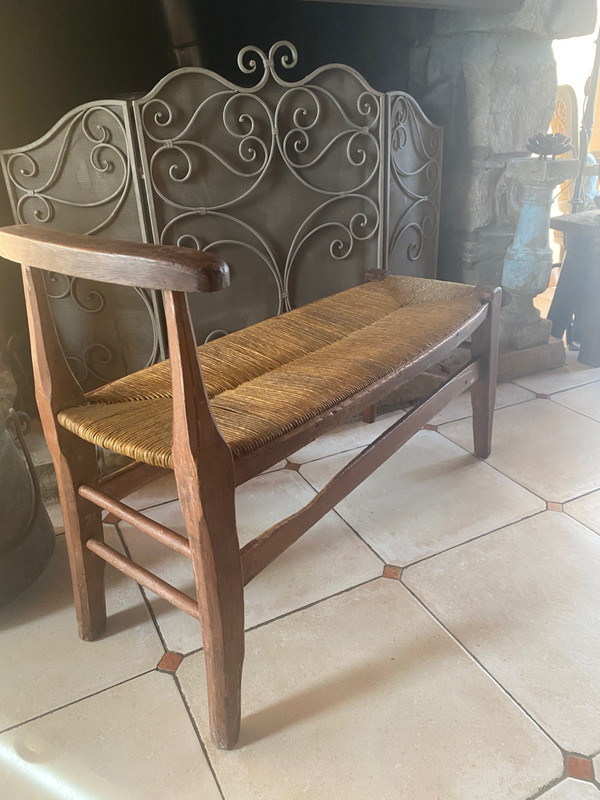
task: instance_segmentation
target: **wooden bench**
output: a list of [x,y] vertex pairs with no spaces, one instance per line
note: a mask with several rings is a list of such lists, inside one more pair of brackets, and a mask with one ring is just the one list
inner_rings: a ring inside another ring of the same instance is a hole
[[[212,253],[179,247],[110,241],[27,225],[0,229],[0,255],[23,265],[38,403],[44,431],[56,467],[81,638],[92,641],[104,632],[106,618],[103,577],[106,561],[201,622],[206,662],[211,733],[217,747],[233,748],[239,735],[241,678],[244,649],[244,586],[389,457],[455,396],[470,387],[473,406],[474,453],[483,458],[489,454],[495,389],[500,290],[482,291],[470,286],[402,276],[366,283],[197,347],[186,293],[207,293],[226,289],[230,279],[227,265]],[[84,394],[70,371],[55,331],[41,271],[163,292],[170,359]],[[364,449],[301,510],[268,529],[240,550],[235,519],[234,488],[334,427],[367,410],[402,385],[470,341],[471,360],[434,393]],[[189,597],[104,543],[101,509],[124,520],[193,561],[197,597]],[[167,470],[173,469],[187,536],[181,536],[120,502],[131,492]],[[135,462],[107,478],[99,479],[95,445],[132,457]]]

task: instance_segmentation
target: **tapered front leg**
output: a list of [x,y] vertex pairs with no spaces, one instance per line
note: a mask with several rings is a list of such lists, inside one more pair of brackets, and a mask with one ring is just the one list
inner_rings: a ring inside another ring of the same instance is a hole
[[171,358],[173,395],[173,462],[180,503],[190,543],[205,652],[211,734],[216,747],[231,749],[239,737],[241,680],[244,651],[244,603],[242,570],[235,514],[235,479],[232,453],[213,417],[200,366],[186,298],[181,293],[165,292],[165,308]]
[[[193,479],[187,478],[180,488],[180,498],[182,510],[191,545],[192,557],[201,622],[206,665],[211,736],[216,746],[222,749],[234,748],[239,736],[241,712],[241,681],[244,652],[244,600],[240,552],[237,543],[233,481],[213,488],[208,500],[205,493]],[[204,495],[204,504],[199,500]]]

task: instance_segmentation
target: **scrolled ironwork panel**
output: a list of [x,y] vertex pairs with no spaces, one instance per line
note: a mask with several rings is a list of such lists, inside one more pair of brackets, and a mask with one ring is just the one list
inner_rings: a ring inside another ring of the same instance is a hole
[[[231,265],[232,285],[226,292],[189,297],[197,335],[201,342],[359,283],[374,269],[427,276],[434,275],[437,249],[442,131],[431,124],[408,94],[376,92],[353,68],[338,64],[325,65],[299,81],[288,81],[286,72],[298,64],[298,53],[290,42],[278,42],[266,53],[250,45],[237,56],[242,79],[251,85],[237,85],[206,69],[184,68],[167,75],[147,95],[129,104],[118,100],[86,104],[65,115],[49,133],[31,145],[0,154],[16,220],[108,237],[179,245],[215,251]],[[49,275],[48,289],[59,332],[72,368],[86,389],[140,368],[163,355],[159,300],[154,294]]]
[[[84,104],[65,115],[44,137],[24,147],[2,152],[0,156],[16,222],[43,225],[59,230],[137,241],[147,241],[133,153],[133,141],[126,102],[120,101]],[[142,290],[111,286],[100,282],[80,281],[57,275],[48,275],[46,284],[54,318],[67,359],[83,388],[88,390],[156,361],[161,349],[161,335],[155,295]]]
[[232,272],[231,290],[205,298],[190,298],[196,332],[201,340],[230,331],[362,281],[366,272],[381,265],[384,125],[384,95],[375,91],[351,68],[336,64],[324,66],[297,83],[286,80],[285,71],[298,63],[298,53],[289,42],[278,42],[266,53],[249,45],[237,57],[241,72],[255,81],[250,87],[238,86],[204,69],[186,68],[167,76],[149,94],[133,103],[154,241],[210,249],[227,259]]
[[402,92],[388,93],[387,102],[388,134],[388,193],[386,207],[387,222],[386,229],[386,248],[387,268],[391,273],[429,277],[435,277],[436,272],[441,186],[443,131],[429,120],[412,97]]

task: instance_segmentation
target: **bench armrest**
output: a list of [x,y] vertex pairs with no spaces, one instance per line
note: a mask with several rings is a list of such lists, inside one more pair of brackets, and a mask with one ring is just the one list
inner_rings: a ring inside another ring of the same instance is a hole
[[0,228],[0,255],[15,262],[75,277],[149,289],[185,292],[213,292],[229,287],[230,278],[228,265],[213,254],[188,248],[102,239],[82,234],[63,233],[33,225],[16,225]]

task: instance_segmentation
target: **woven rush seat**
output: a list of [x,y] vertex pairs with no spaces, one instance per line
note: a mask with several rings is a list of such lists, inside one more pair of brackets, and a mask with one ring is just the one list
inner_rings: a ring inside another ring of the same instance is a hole
[[[482,305],[481,293],[470,285],[391,275],[382,281],[363,284],[200,346],[198,350],[212,410],[219,427],[235,457],[243,456],[323,413],[422,355],[462,326]],[[151,465],[172,469],[172,402],[170,364],[167,360],[86,394],[87,405],[69,408],[57,414],[60,424],[87,441]]]

